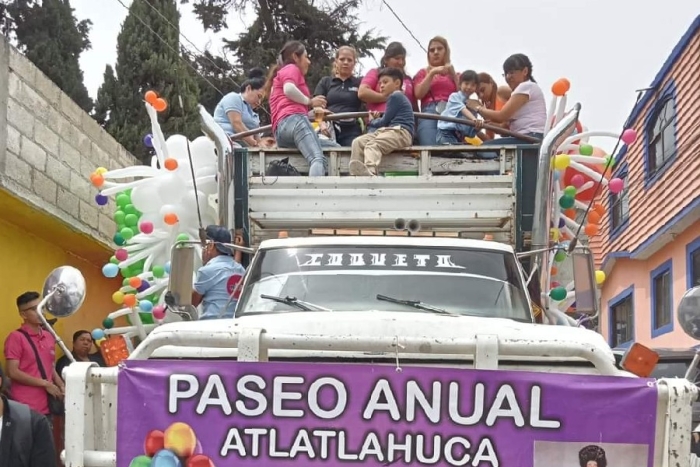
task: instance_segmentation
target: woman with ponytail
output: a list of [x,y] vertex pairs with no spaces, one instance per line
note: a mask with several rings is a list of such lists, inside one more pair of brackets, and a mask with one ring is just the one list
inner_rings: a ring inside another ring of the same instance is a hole
[[[259,68],[254,68],[248,74],[248,78],[240,85],[240,93],[232,92],[225,95],[217,105],[214,112],[214,119],[229,136],[258,128],[260,127],[260,117],[255,111],[261,104],[264,96],[265,72]],[[260,146],[260,140],[259,136],[249,136],[237,142],[250,147]]]
[[382,68],[395,68],[401,70],[404,75],[402,90],[412,104],[414,110],[418,110],[414,95],[413,86],[413,81],[408,75],[405,70],[406,58],[406,48],[399,42],[391,42],[386,48],[383,56],[380,62],[380,67],[371,70],[364,76],[359,87],[358,96],[361,101],[365,102],[368,111],[383,112],[386,108],[386,104],[389,94],[380,92],[379,79],[379,73]]
[[327,162],[321,146],[339,147],[335,141],[320,139],[313,129],[308,117],[309,109],[326,109],[326,98],[320,95],[312,98],[304,77],[308,71],[310,62],[305,46],[300,41],[291,41],[286,43],[280,52],[276,64],[270,72],[266,85],[266,93],[269,97],[272,122],[272,128],[278,147],[297,148],[309,163],[309,176],[324,176],[326,172]]

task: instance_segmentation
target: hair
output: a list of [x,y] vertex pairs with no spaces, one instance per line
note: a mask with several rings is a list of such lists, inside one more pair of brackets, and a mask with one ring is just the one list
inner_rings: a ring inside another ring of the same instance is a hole
[[607,467],[607,463],[606,454],[604,450],[600,447],[595,445],[589,445],[579,450],[579,463],[581,467],[586,467],[587,463],[591,461],[596,462],[598,467]]
[[479,84],[485,83],[489,83],[492,87],[492,91],[490,96],[488,96],[489,107],[491,110],[495,109],[497,94],[498,85],[490,74],[483,72],[478,74]]
[[300,57],[306,52],[306,47],[299,41],[294,40],[286,42],[278,55],[276,64],[272,68],[269,73],[264,87],[266,96],[269,96],[272,88],[273,81],[279,69],[286,65],[295,63],[294,58],[295,56]]
[[[350,45],[343,45],[336,50],[335,55],[335,57],[336,61],[339,57],[339,56],[342,51],[347,51],[351,52],[356,63],[358,61],[358,57],[359,55],[356,48]],[[337,72],[336,65],[334,60],[332,67],[332,73],[334,76]]]
[[385,67],[380,69],[378,74],[378,78],[386,77],[403,82],[404,77],[404,73],[398,68],[393,68]]
[[72,342],[75,343],[83,334],[87,334],[90,335],[92,341],[92,334],[87,330],[78,330],[73,334],[73,338]]
[[265,71],[260,68],[252,68],[247,74],[247,79],[240,85],[241,92],[243,92],[249,87],[253,90],[258,90],[264,88],[266,83],[265,76]]
[[475,71],[471,70],[467,70],[463,72],[462,72],[459,79],[460,84],[464,82],[471,83],[475,83],[478,85],[480,81],[478,75]]
[[388,44],[380,61],[380,68],[387,68],[387,60],[393,58],[400,56],[406,56],[407,52],[405,48],[402,43],[398,42],[392,42]]
[[40,294],[35,291],[28,291],[23,293],[16,298],[16,304],[18,309],[27,304],[35,300],[40,298]]
[[[429,50],[431,44],[436,42],[442,45],[445,49],[445,64],[451,63],[451,50],[447,41],[444,37],[440,36],[436,36],[429,40],[428,47]],[[429,51],[426,53],[429,60]]]
[[503,65],[504,74],[512,71],[526,68],[528,69],[527,80],[534,82],[536,82],[533,76],[533,67],[529,57],[523,54],[520,53],[509,56],[504,62]]

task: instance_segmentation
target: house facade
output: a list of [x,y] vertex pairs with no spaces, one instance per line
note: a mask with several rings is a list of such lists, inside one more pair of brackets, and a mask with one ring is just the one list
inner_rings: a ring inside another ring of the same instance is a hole
[[607,206],[607,214],[601,222],[600,234],[590,242],[598,265],[607,275],[601,294],[600,330],[612,347],[625,347],[634,342],[657,348],[686,348],[700,344],[686,335],[680,326],[676,312],[679,301],[687,289],[700,284],[700,85],[700,16],[698,16],[673,50],[647,91],[641,96],[630,115],[627,127],[638,131],[637,141],[616,154],[613,176],[625,180],[625,189],[617,195],[605,193],[601,202]]

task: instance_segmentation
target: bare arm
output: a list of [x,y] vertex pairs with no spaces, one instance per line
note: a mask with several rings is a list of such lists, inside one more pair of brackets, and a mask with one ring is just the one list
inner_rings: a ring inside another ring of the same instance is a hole
[[511,97],[501,110],[492,110],[481,107],[478,111],[485,119],[499,123],[505,123],[509,121],[515,113],[525,105],[529,100],[529,96],[525,94],[516,94],[511,96]]
[[61,377],[58,373],[54,367],[52,374],[52,379],[54,384],[60,388],[63,393],[65,390],[65,384]]
[[366,84],[361,84],[358,90],[358,98],[362,101],[366,103],[372,103],[376,104],[379,103],[383,103],[387,101],[388,97],[383,94],[373,90]]
[[24,385],[29,386],[40,387],[45,388],[51,383],[42,379],[31,376],[23,371],[19,369],[19,360],[7,360],[7,374],[10,379]]
[[[249,130],[242,121],[242,117],[240,113],[233,111],[229,111],[227,114],[228,119],[236,133],[241,133]],[[242,140],[251,146],[257,146],[257,139],[253,136],[248,136]]]
[[431,68],[426,74],[424,79],[416,84],[414,80],[414,94],[416,99],[419,100],[423,99],[428,93],[433,79],[438,72],[442,70],[442,66],[437,68]]
[[203,295],[202,295],[195,291],[193,291],[191,301],[193,306],[196,307],[200,305],[203,299]]

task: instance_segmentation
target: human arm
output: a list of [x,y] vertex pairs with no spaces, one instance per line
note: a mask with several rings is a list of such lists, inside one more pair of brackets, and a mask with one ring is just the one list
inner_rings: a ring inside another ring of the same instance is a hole
[[439,67],[433,67],[428,71],[425,69],[420,70],[415,76],[413,80],[414,84],[413,92],[416,99],[421,101],[430,91],[430,89],[433,79],[436,75],[445,73],[448,68],[444,65]]
[[318,83],[314,91],[314,96],[322,96],[326,98],[328,94],[330,81],[332,79],[328,76],[324,76]]
[[522,84],[514,90],[510,98],[500,110],[494,110],[488,109],[483,106],[476,100],[469,100],[467,104],[469,108],[479,113],[487,120],[499,123],[505,123],[509,121],[517,111],[527,104],[530,98],[529,93],[529,89]]
[[52,371],[52,380],[55,385],[60,389],[63,394],[65,394],[65,384],[60,374],[54,369]]
[[51,428],[46,417],[40,414],[34,412],[31,414],[32,446],[29,455],[29,463],[28,467],[57,467],[55,447]]
[[401,96],[399,90],[391,95],[389,97],[384,113],[381,118],[374,119],[370,122],[368,126],[375,129],[390,126],[391,122],[396,116],[398,112],[399,108],[399,99],[404,96]]
[[196,307],[200,305],[204,297],[212,285],[213,274],[210,267],[204,265],[198,270],[195,282],[193,286],[192,300],[192,305]]
[[372,68],[362,80],[358,90],[358,98],[365,103],[377,104],[386,102],[388,98],[388,95],[383,94],[375,90],[378,83],[378,70]]

